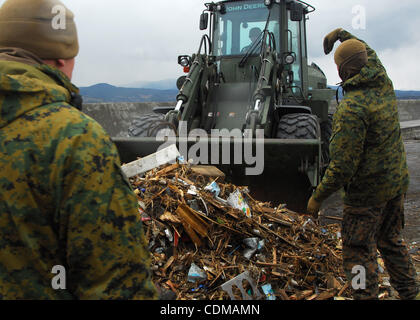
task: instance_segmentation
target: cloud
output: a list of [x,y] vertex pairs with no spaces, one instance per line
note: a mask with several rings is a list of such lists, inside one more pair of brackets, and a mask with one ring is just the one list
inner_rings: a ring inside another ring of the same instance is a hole
[[[151,81],[176,78],[182,74],[182,69],[177,64],[177,56],[183,54],[192,54],[198,50],[199,41],[203,33],[198,29],[199,15],[203,10],[205,1],[189,0],[169,0],[149,1],[127,0],[61,0],[75,13],[80,39],[80,49],[73,80],[79,87],[102,82],[119,85],[141,81]],[[420,8],[415,0],[407,0],[398,2],[394,0],[306,0],[316,7],[316,11],[310,15],[307,23],[309,63],[313,61],[320,65],[327,75],[330,84],[334,84],[339,81],[332,56],[325,56],[322,47],[323,38],[330,31],[338,27],[342,27],[368,42],[377,52],[382,59],[397,89],[420,89],[420,82],[416,79],[419,72],[416,56],[420,50],[420,35],[417,30],[420,20]],[[365,9],[366,17],[366,29],[355,30],[353,26],[356,16],[353,10],[357,5]]]
[[[317,7],[317,11],[310,15],[307,26],[308,32],[308,50],[310,58],[322,68],[326,75],[330,84],[337,84],[340,80],[333,59],[334,50],[328,57],[323,54],[322,40],[326,34],[338,27],[342,27],[365,41],[375,50],[385,66],[390,77],[393,81],[396,89],[407,90],[420,90],[420,81],[416,80],[419,70],[419,65],[416,60],[416,56],[420,50],[420,36],[417,30],[419,24],[420,10],[415,0],[409,0],[402,2],[397,2],[390,0],[361,0],[357,2],[348,0],[341,0],[340,2],[320,0],[315,0],[310,3]],[[366,29],[354,29],[353,23],[357,17],[353,11],[356,5],[365,8],[366,24]]]
[[63,1],[76,13],[76,21],[78,25],[81,51],[77,61],[74,81],[79,85],[88,85],[100,82],[105,82],[117,85],[122,85],[138,81],[152,81],[170,78],[176,78],[182,74],[182,70],[177,64],[177,56],[183,54],[191,54],[196,51],[201,34],[198,28],[199,16],[203,9],[203,4],[191,1],[175,1],[165,0],[149,2],[134,0],[122,0],[117,2],[108,0],[92,0],[88,2],[84,0]]
[[420,74],[420,64],[418,60],[420,41],[416,43],[395,49],[388,49],[382,52],[380,57],[387,70],[388,74],[393,81],[395,89],[406,90],[416,90],[420,89],[418,77]]

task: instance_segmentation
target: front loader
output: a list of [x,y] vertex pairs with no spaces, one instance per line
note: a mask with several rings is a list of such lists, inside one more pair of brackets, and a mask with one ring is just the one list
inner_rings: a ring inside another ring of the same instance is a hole
[[[287,203],[288,207],[295,210],[303,210],[310,195],[321,179],[322,173],[329,161],[328,152],[331,129],[331,116],[327,113],[335,91],[328,88],[326,77],[318,66],[307,62],[306,25],[307,16],[316,9],[302,1],[284,0],[232,0],[205,4],[206,8],[200,17],[200,30],[210,30],[202,38],[197,52],[191,56],[179,56],[178,61],[186,73],[177,83],[179,90],[176,106],[169,108],[156,108],[153,114],[143,115],[134,120],[129,130],[129,138],[114,138],[123,162],[128,162],[157,151],[163,144],[176,143],[183,157],[187,160],[193,159],[197,163],[218,165],[233,183],[249,186],[252,195],[259,200],[272,202],[276,204]],[[155,138],[165,131],[168,138]]]

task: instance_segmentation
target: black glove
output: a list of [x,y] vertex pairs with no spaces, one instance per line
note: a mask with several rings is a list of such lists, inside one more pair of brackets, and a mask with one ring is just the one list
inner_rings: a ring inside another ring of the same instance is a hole
[[340,32],[344,30],[342,28],[338,28],[328,34],[324,39],[323,45],[325,54],[329,54],[332,50],[336,41],[341,40],[339,37]]

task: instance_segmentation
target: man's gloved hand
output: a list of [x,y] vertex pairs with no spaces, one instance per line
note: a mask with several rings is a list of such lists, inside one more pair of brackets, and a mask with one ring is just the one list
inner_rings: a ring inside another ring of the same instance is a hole
[[331,32],[326,36],[325,36],[323,44],[325,54],[329,54],[333,49],[334,45],[336,41],[340,40],[339,35],[340,32],[344,30],[342,28],[338,28]]
[[307,213],[311,215],[316,219],[318,218],[318,214],[321,206],[321,203],[316,201],[312,196],[309,200],[307,207]]

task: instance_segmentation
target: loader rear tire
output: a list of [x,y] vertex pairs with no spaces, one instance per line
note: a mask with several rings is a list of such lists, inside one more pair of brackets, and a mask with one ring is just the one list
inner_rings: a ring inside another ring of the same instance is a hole
[[146,114],[138,117],[133,120],[128,130],[128,135],[131,137],[155,137],[159,130],[168,128],[169,129],[171,128],[170,124],[165,121],[165,114],[152,113],[150,114]]
[[318,139],[318,121],[316,116],[309,114],[299,113],[294,114],[288,114],[282,117],[279,122],[277,131],[276,138],[283,139]]

